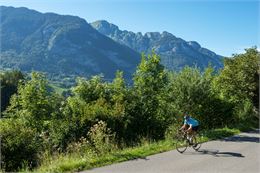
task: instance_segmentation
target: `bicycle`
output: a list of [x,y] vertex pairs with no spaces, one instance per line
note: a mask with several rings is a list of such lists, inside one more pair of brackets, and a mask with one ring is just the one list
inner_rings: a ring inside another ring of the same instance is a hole
[[187,133],[183,130],[177,132],[176,141],[175,145],[177,150],[179,153],[183,153],[187,148],[192,146],[192,148],[196,151],[200,150],[201,144],[200,142],[197,142],[197,134],[195,135],[193,135],[189,137]]

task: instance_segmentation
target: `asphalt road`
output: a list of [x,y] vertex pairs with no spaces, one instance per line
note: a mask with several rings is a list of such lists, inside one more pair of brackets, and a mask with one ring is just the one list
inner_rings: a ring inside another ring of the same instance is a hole
[[188,148],[182,155],[175,150],[171,151],[149,156],[143,159],[139,159],[128,161],[86,171],[83,173],[260,173],[260,145],[259,141],[260,137],[260,133],[258,129],[257,131],[252,132],[244,133],[228,138],[221,140],[207,142],[202,144],[201,149],[197,152],[192,149],[193,148]]

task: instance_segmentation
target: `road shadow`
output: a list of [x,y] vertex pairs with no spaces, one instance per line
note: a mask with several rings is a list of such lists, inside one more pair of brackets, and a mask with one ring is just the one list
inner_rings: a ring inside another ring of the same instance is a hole
[[244,158],[245,156],[244,157],[241,153],[231,152],[222,152],[222,151],[220,152],[219,150],[209,149],[201,149],[196,152],[187,152],[182,154],[187,155],[211,155],[215,157],[239,157]]
[[247,131],[246,133],[256,134],[260,134],[260,129],[254,129],[256,130]]
[[233,136],[228,138],[226,138],[221,141],[232,142],[253,142],[258,143],[260,142],[260,138],[258,137],[253,137],[241,135],[235,135],[237,136]]
[[242,153],[230,152],[221,152],[218,150],[216,150],[202,149],[198,151],[198,153],[207,154],[217,157],[246,157],[241,154]]

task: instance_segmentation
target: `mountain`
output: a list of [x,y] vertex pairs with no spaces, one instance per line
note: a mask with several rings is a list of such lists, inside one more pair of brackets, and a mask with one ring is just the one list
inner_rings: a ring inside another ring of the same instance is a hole
[[151,52],[153,50],[161,56],[161,60],[163,65],[167,68],[173,70],[178,70],[182,69],[186,65],[191,66],[195,65],[203,69],[210,63],[212,67],[218,69],[222,67],[222,57],[211,51],[207,49],[200,46],[197,42],[193,41],[187,42],[180,38],[175,37],[174,35],[170,33],[165,31],[161,33],[157,32],[148,32],[144,34],[140,33],[141,32],[136,33],[129,31],[123,30],[125,31],[120,30],[119,27],[104,20],[100,20],[92,23],[90,25],[101,33],[111,38],[120,44],[125,45],[133,49],[138,52],[142,52],[146,54]]
[[103,73],[106,78],[110,79],[114,77],[116,70],[123,70],[126,78],[130,79],[137,66],[140,61],[140,54],[126,46],[120,44],[105,36],[94,29],[83,19],[75,16],[65,15],[60,15],[52,13],[42,13],[24,8],[17,8],[0,6],[0,30],[1,50],[0,67],[6,69],[6,68],[19,69],[23,71],[29,72],[33,70],[45,72],[55,75],[60,75],[89,76]]

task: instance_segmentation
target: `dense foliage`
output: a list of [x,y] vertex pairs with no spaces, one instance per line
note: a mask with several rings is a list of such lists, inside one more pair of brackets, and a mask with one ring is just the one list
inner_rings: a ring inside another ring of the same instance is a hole
[[253,101],[254,106],[258,107],[259,99],[259,66],[260,56],[256,49],[248,49],[245,54],[240,54],[236,55],[232,58],[226,58],[224,61],[225,68],[221,72],[216,81],[217,87],[220,91],[221,97],[226,99],[231,102],[237,103],[244,100],[248,100]]
[[158,140],[164,138],[181,125],[184,112],[188,112],[200,121],[202,128],[207,129],[229,126],[236,126],[247,123],[257,123],[258,119],[259,73],[258,69],[259,53],[256,48],[246,50],[244,54],[234,55],[233,59],[226,59],[224,68],[217,74],[211,67],[202,72],[196,68],[185,67],[181,72],[167,72],[160,63],[160,57],[154,53],[147,56],[143,55],[142,60],[137,69],[133,79],[133,85],[127,86],[124,80],[122,72],[117,72],[115,79],[111,82],[105,82],[102,76],[94,76],[89,79],[78,78],[75,86],[71,88],[71,95],[66,98],[56,93],[51,89],[44,75],[37,73],[32,73],[31,79],[19,83],[17,91],[10,99],[10,104],[3,114],[5,118],[1,120],[0,127],[2,158],[1,166],[4,171],[16,171],[25,168],[33,168],[41,164],[47,159],[60,153],[78,153],[90,156],[94,155],[98,156],[128,146],[136,145],[145,138],[149,140]]
[[224,63],[224,67],[225,67],[215,79],[213,88],[218,91],[219,98],[226,101],[231,104],[233,104],[233,113],[234,119],[233,123],[238,124],[238,123],[243,124],[250,122],[257,123],[258,116],[259,115],[255,113],[259,110],[259,76],[260,70],[259,72],[260,55],[256,48],[246,49],[246,53],[242,54],[238,54],[234,55],[231,59],[225,59]]
[[9,101],[12,95],[17,92],[17,89],[19,80],[23,80],[24,79],[24,75],[19,71],[15,71],[17,70],[13,71],[8,71],[4,73],[0,73],[1,92],[1,115],[4,110],[5,112],[6,107],[9,105]]

